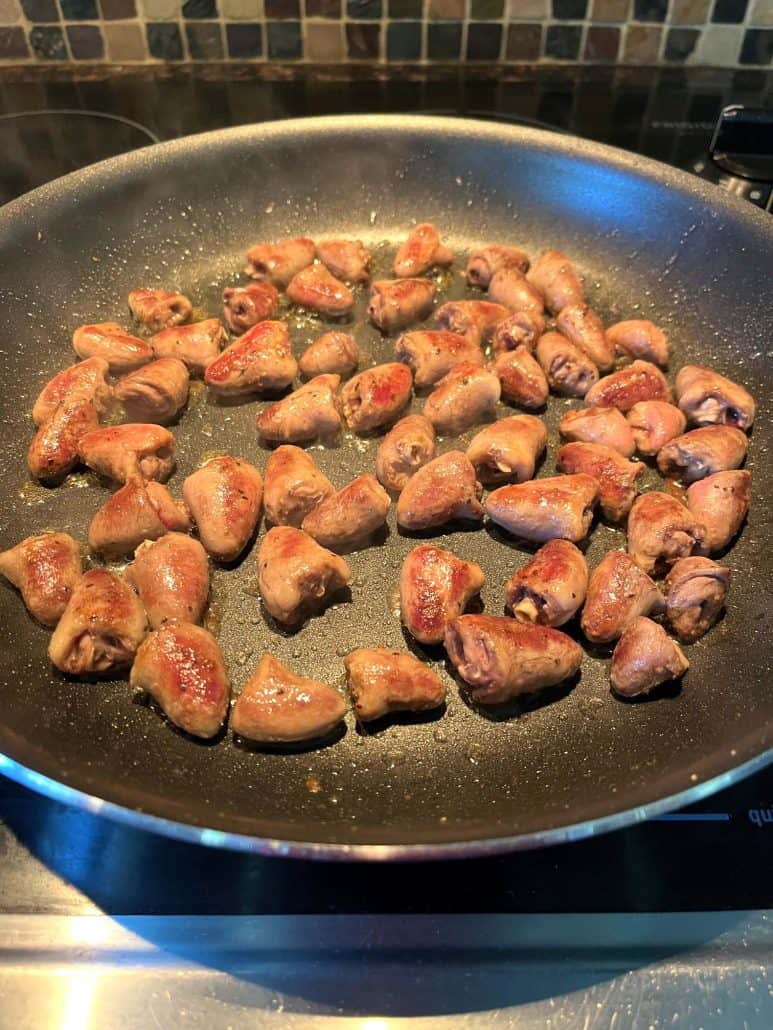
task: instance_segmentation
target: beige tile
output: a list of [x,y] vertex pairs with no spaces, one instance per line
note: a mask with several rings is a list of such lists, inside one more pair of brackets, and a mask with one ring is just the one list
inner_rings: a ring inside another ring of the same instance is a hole
[[142,61],[147,58],[144,35],[140,26],[132,23],[106,23],[103,28],[103,32],[106,43],[106,52],[109,59],[120,62]]
[[253,21],[257,19],[262,19],[264,9],[263,0],[220,0],[219,7],[221,13],[224,19]]
[[307,23],[305,27],[305,56],[312,61],[324,62],[340,62],[344,57],[344,50],[342,26],[340,22],[332,22],[328,24],[318,23]]
[[17,0],[0,0],[0,24],[7,25],[17,22],[21,14],[21,10]]
[[631,0],[593,0],[591,17],[594,22],[623,22],[627,20],[631,4]]
[[659,53],[662,31],[660,27],[637,25],[629,25],[626,34],[623,55],[623,62],[630,64],[653,64],[657,63]]
[[429,5],[429,14],[431,19],[448,19],[459,20],[463,18],[465,13],[465,0],[430,0]]
[[153,21],[158,21],[178,19],[181,15],[181,9],[182,5],[181,0],[142,0],[142,11],[147,19]]
[[688,58],[687,64],[723,67],[735,66],[738,60],[744,30],[742,26],[728,25],[712,25],[703,30],[694,51]]
[[679,25],[702,25],[706,23],[712,0],[672,0],[671,10],[669,19],[672,24]]
[[769,26],[773,25],[773,0],[756,0],[753,6],[751,15],[748,23],[753,26]]
[[508,0],[507,13],[509,19],[527,19],[531,20],[544,19],[548,18],[549,14],[548,5],[548,0]]

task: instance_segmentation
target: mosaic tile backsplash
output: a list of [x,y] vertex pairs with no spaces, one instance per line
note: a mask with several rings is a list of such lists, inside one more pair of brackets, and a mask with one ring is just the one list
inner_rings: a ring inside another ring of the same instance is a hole
[[515,64],[559,62],[696,65],[734,67],[768,67],[773,61],[773,0],[0,0],[0,65],[29,62],[97,62],[130,63],[236,61],[337,63],[342,62],[499,62]]

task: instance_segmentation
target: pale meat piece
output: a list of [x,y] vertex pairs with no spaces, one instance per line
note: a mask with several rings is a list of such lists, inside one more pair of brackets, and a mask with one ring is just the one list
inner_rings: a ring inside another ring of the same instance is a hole
[[669,341],[664,331],[649,320],[626,320],[610,326],[606,332],[607,340],[614,351],[634,359],[639,359],[666,367],[669,361]]
[[738,468],[743,464],[748,448],[748,439],[745,433],[731,426],[723,425],[713,425],[692,430],[671,440],[658,452],[657,459],[658,468],[664,476],[680,478],[689,484],[714,473]]
[[233,732],[248,740],[267,745],[292,743],[325,738],[342,722],[347,708],[344,698],[331,686],[296,674],[268,653],[264,653],[256,669],[247,681],[237,699],[231,714],[230,725]]
[[133,318],[153,333],[187,322],[190,318],[193,309],[190,300],[179,292],[157,289],[140,288],[130,292],[128,296],[128,305]]
[[416,546],[406,557],[402,566],[399,583],[401,615],[402,622],[410,634],[421,643],[433,645],[442,643],[448,622],[462,613],[472,598],[479,593],[485,582],[485,575],[477,563],[463,560],[450,551],[430,544]]
[[83,359],[96,357],[101,358],[107,362],[111,373],[120,374],[132,371],[151,360],[153,352],[150,342],[126,333],[118,323],[109,322],[79,326],[74,332],[72,340],[75,351]]
[[611,522],[618,523],[625,520],[637,495],[636,481],[644,472],[646,467],[642,462],[627,460],[615,449],[602,444],[583,442],[569,442],[560,448],[557,455],[557,467],[563,472],[571,474],[585,473],[596,479],[599,485],[599,506],[604,517]]
[[408,415],[396,423],[383,439],[378,448],[376,458],[376,474],[379,480],[386,489],[398,493],[404,488],[411,476],[436,456],[436,441],[434,427],[423,415]]
[[330,596],[351,583],[351,573],[348,565],[342,557],[322,547],[306,533],[289,526],[278,526],[270,529],[261,542],[257,557],[259,590],[266,610],[279,623],[291,626],[303,621],[308,615],[323,608]]
[[446,267],[453,263],[453,252],[443,244],[435,227],[429,223],[421,223],[411,231],[406,241],[399,247],[394,261],[393,272],[396,278],[408,278],[420,275],[434,267]]
[[471,364],[481,367],[485,364],[485,357],[477,342],[459,334],[441,330],[404,332],[394,343],[394,355],[396,360],[404,363],[413,371],[415,389],[425,389],[433,386],[456,366],[462,363]]
[[394,712],[420,712],[437,708],[445,702],[446,688],[436,673],[413,655],[381,647],[358,649],[348,654],[344,660],[347,676],[347,684],[353,703],[355,716],[359,722],[372,721]]
[[626,417],[631,430],[636,449],[641,455],[654,456],[668,442],[685,431],[686,421],[684,415],[675,405],[662,401],[652,400],[638,402],[629,410]]
[[576,346],[560,333],[548,331],[538,339],[535,352],[536,357],[544,373],[551,390],[560,395],[580,398],[585,397],[588,392],[599,379],[598,369],[585,352]]
[[514,313],[497,325],[492,336],[492,350],[495,356],[515,350],[522,346],[526,348],[530,353],[534,351],[539,338],[545,332],[545,321],[541,314],[522,310]]
[[568,411],[562,416],[558,427],[560,435],[567,440],[601,444],[613,448],[626,458],[632,457],[635,451],[634,435],[626,418],[617,408],[603,407],[591,407],[583,409]]
[[151,629],[157,629],[165,622],[177,620],[198,624],[202,621],[209,594],[210,576],[207,554],[199,541],[183,533],[171,532],[154,541],[145,541],[136,549],[133,562],[126,567],[124,575],[126,580],[137,592],[146,611]]
[[296,304],[306,309],[332,318],[344,316],[353,308],[354,297],[350,289],[330,272],[325,265],[315,263],[298,272],[287,286],[287,296]]
[[521,694],[529,693],[555,685],[574,675],[579,670],[583,652],[577,643],[561,631],[546,626],[522,623],[508,617],[477,615],[463,615],[451,621],[446,628],[445,644],[450,660],[463,680],[470,686],[472,699],[481,704],[502,704]]
[[139,646],[147,631],[147,623],[144,608],[131,588],[117,576],[103,568],[94,568],[83,574],[75,583],[67,605],[50,640],[48,654],[55,667],[65,674],[81,677],[90,675],[112,673],[130,665]]
[[293,355],[287,327],[284,322],[266,321],[254,326],[230,345],[207,366],[204,376],[205,383],[219,396],[230,397],[254,393],[277,392],[290,386],[298,371],[298,365]]
[[368,315],[372,323],[384,333],[405,328],[414,322],[421,321],[427,318],[432,310],[436,292],[436,284],[429,279],[411,278],[409,279],[379,280],[372,284],[368,311]]
[[536,409],[544,406],[547,401],[549,393],[549,385],[540,365],[525,346],[519,346],[515,350],[503,352],[498,355],[491,366],[492,370],[500,380],[502,400],[529,409]]
[[264,500],[266,519],[274,525],[287,525],[299,527],[306,516],[324,500],[335,492],[334,486],[305,451],[294,445],[282,445],[272,452],[265,469],[264,478]]
[[543,543],[556,537],[576,542],[585,538],[590,528],[599,490],[598,482],[592,477],[584,474],[543,478],[501,487],[489,494],[486,500],[485,510],[492,521],[515,536],[534,543]]
[[146,480],[166,481],[175,467],[175,437],[166,429],[155,424],[127,423],[122,425],[98,428],[83,435],[79,442],[79,454],[82,462],[101,476],[123,483],[136,476],[140,476]]
[[28,468],[33,477],[48,482],[59,481],[76,466],[79,460],[79,444],[84,435],[98,427],[101,404],[95,397],[83,397],[76,392],[74,396],[61,402],[50,417],[40,426],[29,447],[27,457]]
[[655,582],[623,551],[609,551],[591,574],[581,618],[581,628],[586,637],[593,643],[608,643],[619,638],[632,621],[641,615],[660,614],[664,609],[663,598]]
[[177,358],[185,363],[191,375],[202,376],[208,367],[219,355],[228,338],[227,333],[219,319],[212,318],[188,325],[166,329],[154,335],[150,342],[155,356],[159,358]]
[[424,403],[423,414],[433,425],[437,433],[447,435],[458,435],[473,426],[490,420],[495,417],[496,407],[501,395],[500,381],[494,373],[473,363],[463,362],[454,366],[437,384]]
[[522,312],[544,321],[544,299],[541,293],[525,276],[518,268],[511,266],[505,266],[497,270],[490,280],[488,288],[488,297],[490,301],[504,306],[512,312]]
[[749,430],[753,424],[757,406],[750,393],[739,384],[711,369],[697,365],[687,365],[680,369],[675,380],[675,390],[679,407],[685,414],[690,425],[706,425],[721,424],[733,426],[743,430]]
[[632,506],[627,525],[628,551],[632,559],[648,574],[700,550],[702,544],[703,528],[686,506],[669,494],[652,491],[640,495]]
[[368,433],[394,421],[410,400],[412,391],[412,374],[407,366],[399,362],[389,362],[364,370],[344,384],[341,390],[340,399],[341,412],[348,427],[356,433]]
[[360,240],[330,239],[318,242],[316,246],[316,256],[329,270],[336,277],[347,282],[360,283],[367,282],[369,275],[370,254],[368,250]]
[[665,579],[666,597],[666,619],[680,640],[686,643],[692,643],[701,638],[718,620],[725,605],[731,578],[731,570],[706,557],[687,557],[675,562]]
[[596,312],[585,304],[573,305],[564,306],[556,318],[556,327],[559,332],[588,355],[601,372],[607,371],[614,367],[615,359],[615,349],[613,344],[608,341],[602,321]]
[[359,348],[353,336],[339,331],[331,331],[323,334],[308,346],[301,357],[299,363],[300,371],[306,379],[325,374],[338,374],[342,379],[348,377],[356,371],[360,357]]
[[270,405],[261,412],[256,421],[257,430],[264,441],[275,443],[301,443],[332,436],[340,429],[341,419],[336,403],[335,392],[340,382],[340,375],[324,374],[315,377],[281,400]]
[[625,413],[642,401],[654,400],[671,402],[671,390],[665,377],[658,367],[650,362],[636,360],[630,365],[602,378],[589,389],[585,396],[585,405],[594,406],[614,407]]
[[751,499],[751,473],[745,470],[726,470],[706,477],[691,485],[687,491],[687,507],[703,528],[701,550],[708,555],[724,549],[733,539],[740,529],[749,510]]
[[362,474],[346,486],[323,500],[304,518],[301,528],[324,547],[340,552],[344,552],[366,543],[373,534],[385,524],[391,501],[389,496],[372,474]]
[[521,483],[533,477],[537,460],[547,445],[547,432],[542,420],[530,415],[516,415],[496,421],[476,434],[467,448],[467,456],[475,469],[477,477],[482,484],[486,485],[510,482]]
[[134,421],[155,423],[165,425],[175,421],[187,404],[190,381],[189,373],[185,364],[177,358],[159,358],[121,379],[114,388],[114,395],[122,404],[128,416]]
[[107,361],[99,357],[87,359],[65,369],[52,378],[42,389],[33,406],[32,417],[37,426],[44,424],[54,413],[62,402],[80,398],[87,399],[94,399],[98,408],[102,407],[112,391],[104,379],[109,369]]
[[315,256],[315,244],[311,239],[299,237],[273,243],[253,245],[247,252],[247,263],[245,271],[248,276],[259,281],[266,281],[278,288],[285,288],[296,274],[313,263]]
[[0,574],[19,590],[26,608],[37,621],[46,626],[55,626],[61,617],[72,594],[73,589],[81,574],[81,557],[78,544],[69,534],[52,532],[28,537],[15,546],[0,553]]
[[230,329],[237,335],[242,334],[258,322],[274,319],[278,313],[279,297],[276,288],[268,282],[254,282],[244,286],[228,287],[223,290],[223,318]]
[[399,497],[396,508],[398,526],[409,531],[427,530],[457,520],[482,521],[484,510],[479,501],[482,491],[473,467],[466,455],[460,451],[450,451],[430,461],[416,472],[408,481]]
[[165,486],[156,482],[146,482],[138,477],[130,480],[107,500],[92,518],[88,533],[88,541],[91,551],[109,558],[117,558],[131,554],[144,540],[155,540],[170,531],[186,532],[191,526],[189,515],[183,504],[174,500]]
[[571,305],[583,305],[585,301],[583,286],[572,264],[564,254],[555,250],[548,250],[532,265],[528,275],[529,282],[540,291],[544,298],[546,306],[555,316],[565,307]]
[[517,621],[555,627],[562,626],[574,616],[584,602],[588,585],[588,569],[584,556],[573,543],[561,539],[553,539],[542,546],[530,560],[505,583],[505,598],[507,607]]
[[466,267],[466,276],[470,285],[486,289],[489,285],[491,278],[501,267],[514,267],[522,274],[527,273],[530,263],[528,256],[525,252],[515,247],[502,245],[493,245],[477,249],[471,254]]
[[464,336],[481,345],[491,339],[497,326],[511,315],[510,309],[500,304],[479,300],[446,301],[435,313],[435,322],[438,327]]
[[680,678],[689,668],[689,663],[678,645],[666,633],[662,626],[645,617],[637,617],[622,635],[613,652],[610,674],[611,685],[615,693],[624,697],[634,697],[649,693],[658,686],[669,681]]
[[225,455],[210,460],[185,479],[182,494],[197,528],[203,546],[214,559],[221,562],[231,562],[238,558],[252,537],[261,515],[263,490],[261,475],[255,467],[244,460]]
[[213,738],[221,728],[227,715],[230,696],[230,686],[224,660],[216,639],[204,628],[181,620],[165,625],[149,634],[138,649],[130,676],[131,687],[149,694],[173,724],[191,735],[204,739]]

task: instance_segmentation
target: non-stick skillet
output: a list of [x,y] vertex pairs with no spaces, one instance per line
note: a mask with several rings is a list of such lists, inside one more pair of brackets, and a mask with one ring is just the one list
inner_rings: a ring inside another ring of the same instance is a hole
[[[48,633],[31,622],[10,587],[0,593],[0,771],[44,792],[171,835],[238,848],[338,858],[400,858],[478,854],[570,839],[629,823],[714,791],[769,761],[773,710],[768,488],[773,442],[769,423],[773,221],[757,209],[671,168],[610,148],[540,131],[453,120],[378,116],[295,121],[215,132],[145,149],[98,164],[35,191],[0,210],[0,548],[45,528],[66,528],[81,539],[107,488],[81,473],[54,491],[29,484],[23,460],[32,430],[29,411],[40,385],[73,358],[69,334],[82,321],[126,320],[125,297],[134,285],[174,285],[195,298],[199,316],[217,313],[221,286],[242,279],[243,251],[254,241],[298,234],[355,236],[377,246],[376,272],[386,271],[392,243],[417,219],[435,221],[458,252],[485,241],[513,242],[535,253],[552,244],[569,253],[586,278],[588,297],[606,319],[650,316],[670,331],[675,366],[697,359],[745,382],[760,404],[748,465],[755,478],[749,526],[725,558],[734,575],[729,611],[723,623],[688,652],[692,666],[682,689],[636,705],[614,699],[608,689],[608,651],[587,655],[580,679],[496,718],[469,707],[437,651],[420,652],[449,678],[449,705],[442,716],[357,730],[350,717],[345,735],[318,752],[268,753],[237,747],[228,734],[206,745],[178,733],[130,692],[127,682],[73,683],[53,674],[46,657]],[[340,684],[346,650],[377,643],[408,647],[394,609],[399,562],[416,540],[397,533],[393,521],[384,544],[352,555],[352,595],[293,635],[279,635],[266,624],[255,590],[254,552],[236,568],[216,572],[210,622],[218,631],[237,690],[266,648],[302,673]],[[262,401],[222,407],[198,391],[176,432],[179,463],[172,492],[204,455],[228,451],[266,466],[253,426]],[[502,582],[529,554],[498,532],[457,528],[439,539],[480,562],[489,576],[482,598],[487,611],[502,612]],[[338,486],[372,465],[376,442],[344,438],[338,447],[315,450],[314,456]],[[392,346],[364,322],[362,298],[354,328],[371,363],[388,358]],[[625,545],[623,535],[599,524],[586,551],[592,565],[608,547]],[[293,337],[298,349],[320,332],[316,320],[292,314]],[[565,402],[550,402],[551,447],[540,474],[554,471],[555,424]],[[449,298],[465,292],[458,274],[441,283]]]

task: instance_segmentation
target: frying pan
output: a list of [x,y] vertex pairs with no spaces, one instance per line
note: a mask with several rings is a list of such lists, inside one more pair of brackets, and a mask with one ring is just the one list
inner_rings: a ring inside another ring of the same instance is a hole
[[[54,674],[46,658],[47,632],[30,621],[12,589],[0,589],[0,770],[37,790],[178,837],[249,850],[337,858],[412,858],[478,854],[551,843],[618,827],[704,796],[769,761],[772,706],[767,497],[773,450],[769,422],[773,224],[755,208],[674,169],[607,147],[541,131],[448,119],[378,116],[294,121],[214,132],[144,149],[77,172],[19,199],[0,211],[0,375],[2,548],[45,528],[67,529],[80,539],[107,492],[90,474],[75,475],[55,491],[29,484],[24,465],[32,402],[42,383],[71,360],[71,329],[85,321],[126,320],[125,297],[134,285],[173,284],[195,298],[197,317],[218,312],[221,286],[242,279],[243,252],[251,242],[298,234],[355,236],[376,247],[376,273],[387,271],[392,244],[417,220],[434,220],[460,255],[480,241],[514,242],[535,253],[552,244],[571,254],[585,277],[589,301],[607,320],[650,316],[664,326],[674,342],[674,367],[697,359],[743,381],[761,403],[750,454],[755,491],[749,525],[725,558],[735,574],[728,613],[721,624],[687,652],[692,666],[681,690],[667,690],[646,703],[623,703],[608,691],[609,650],[588,652],[578,679],[496,715],[473,708],[438,650],[419,649],[404,637],[394,606],[399,564],[417,539],[397,532],[393,519],[381,544],[350,555],[354,585],[330,610],[291,635],[270,625],[256,596],[254,549],[236,568],[215,570],[210,623],[218,631],[237,691],[265,648],[305,675],[343,683],[343,655],[352,648],[382,643],[416,650],[448,679],[449,701],[445,713],[358,729],[349,717],[345,734],[321,749],[274,753],[237,746],[228,733],[206,745],[178,732],[132,694],[125,680],[76,683]],[[228,451],[266,467],[253,422],[264,401],[222,406],[198,389],[178,429],[178,471],[170,483],[174,493],[203,456]],[[434,539],[482,565],[489,578],[481,599],[487,612],[502,613],[502,583],[530,554],[497,530],[454,527]],[[377,441],[343,437],[338,446],[314,449],[314,456],[338,487],[372,465]],[[391,344],[366,323],[362,297],[352,325],[370,364],[390,358]],[[608,548],[625,544],[621,532],[598,524],[586,550],[592,566]],[[296,351],[321,332],[318,319],[288,311]],[[551,443],[542,474],[555,470],[556,421],[569,403],[553,399],[547,415]],[[463,277],[455,273],[441,282],[446,298],[464,295]]]

